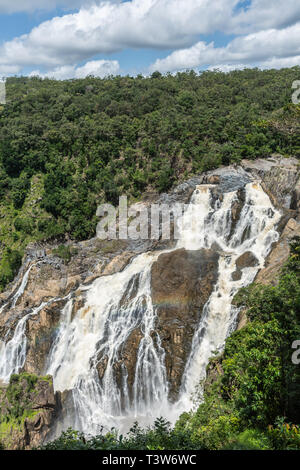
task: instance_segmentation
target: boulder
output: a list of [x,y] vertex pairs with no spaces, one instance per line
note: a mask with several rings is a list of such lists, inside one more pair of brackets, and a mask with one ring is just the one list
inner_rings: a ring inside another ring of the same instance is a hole
[[236,265],[237,269],[243,269],[247,267],[254,267],[258,265],[259,263],[258,259],[256,257],[251,251],[248,251],[244,253],[236,260]]
[[247,251],[236,260],[236,269],[232,274],[232,279],[233,281],[237,281],[241,279],[242,275],[242,270],[245,268],[258,266],[259,262],[256,257],[252,252],[248,251]]

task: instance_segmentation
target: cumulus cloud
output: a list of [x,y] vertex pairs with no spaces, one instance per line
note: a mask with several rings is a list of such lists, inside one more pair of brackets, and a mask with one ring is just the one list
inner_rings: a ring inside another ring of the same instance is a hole
[[252,0],[249,6],[246,6],[246,0],[239,2],[241,7],[244,5],[244,7],[236,11],[228,25],[228,30],[237,34],[243,34],[256,31],[274,28],[278,29],[287,27],[300,21],[300,4],[298,0],[285,0],[284,2],[281,0]]
[[[284,60],[292,62],[298,53],[299,43],[300,2],[295,0],[285,0],[283,7],[282,0],[252,0],[249,5],[249,0],[133,0],[125,2],[119,0],[111,1],[77,0],[47,0],[50,5],[82,5],[78,12],[53,18],[32,29],[30,33],[13,39],[0,45],[0,72],[19,73],[26,67],[35,68],[43,67],[53,72],[86,61],[90,61],[101,54],[108,54],[128,49],[171,49],[175,51],[164,59],[156,61],[150,70],[168,71],[205,66],[210,67],[216,65],[230,67],[235,64],[266,63],[279,63]],[[217,32],[238,36],[225,47],[215,47],[213,42],[207,43],[201,40],[201,35],[212,35]],[[0,0],[0,8],[9,5],[8,0]],[[28,0],[27,4],[33,7],[37,4],[37,0]],[[21,5],[21,0],[9,1],[16,5]],[[46,4],[45,0],[39,0],[40,5]]]
[[223,22],[229,21],[231,13],[238,0],[184,0],[132,0],[131,2],[119,3],[106,2],[83,9],[76,13],[54,18],[42,23],[28,34],[7,42],[0,47],[0,65],[20,64],[20,67],[35,65],[57,66],[70,64],[86,60],[100,53],[110,53],[129,48],[176,48],[189,46],[194,42],[196,34],[207,34],[222,28]]
[[91,75],[102,78],[109,75],[113,75],[117,74],[120,70],[119,63],[115,60],[112,61],[108,60],[96,60],[88,62],[82,66],[72,65],[68,65],[54,68],[53,70],[50,70],[45,73],[40,72],[39,70],[35,70],[30,73],[30,76],[34,76],[47,77],[56,79],[60,80],[74,78],[84,78],[89,75]]
[[158,70],[163,72],[202,67],[211,67],[222,68],[222,66],[231,67],[252,64],[279,67],[283,65],[287,66],[298,65],[300,64],[298,60],[300,53],[300,22],[296,24],[280,30],[270,29],[235,38],[225,47],[215,48],[213,42],[208,44],[200,41],[191,47],[175,51],[163,59],[159,59],[150,67],[150,71]]

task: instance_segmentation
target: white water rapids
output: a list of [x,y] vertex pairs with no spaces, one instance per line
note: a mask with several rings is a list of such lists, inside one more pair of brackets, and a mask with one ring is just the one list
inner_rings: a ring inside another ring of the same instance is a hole
[[[251,283],[262,267],[274,241],[278,239],[276,226],[281,216],[275,209],[258,183],[248,183],[245,189],[245,200],[239,219],[233,228],[232,223],[232,206],[237,200],[237,192],[225,192],[221,200],[212,197],[212,185],[201,185],[195,190],[185,215],[179,239],[174,249],[196,250],[218,246],[222,253],[219,259],[218,279],[214,289],[200,316],[199,326],[194,336],[190,355],[185,367],[178,402],[171,404],[168,400],[169,385],[167,379],[165,365],[165,354],[155,330],[156,314],[151,298],[151,266],[162,252],[149,252],[137,255],[123,271],[96,279],[90,286],[82,288],[85,298],[85,305],[72,317],[72,296],[67,302],[61,313],[60,327],[50,352],[45,373],[53,375],[55,390],[72,390],[75,409],[75,421],[69,424],[90,434],[96,434],[102,425],[125,430],[136,420],[142,423],[151,423],[156,416],[164,416],[173,422],[183,411],[190,409],[192,405],[191,396],[195,388],[204,377],[208,361],[215,351],[222,351],[226,337],[234,329],[238,310],[230,305],[233,297],[239,289]],[[38,313],[43,304],[20,320],[10,341],[3,342],[0,351],[0,378],[7,381],[11,373],[16,372],[23,367],[26,359],[26,343],[25,328],[27,317]],[[142,334],[137,354],[132,392],[128,388],[126,367],[121,365],[121,379],[116,377],[116,366],[120,358],[120,352],[130,335],[138,326]],[[244,252],[252,251],[258,261],[258,266],[243,268],[241,280],[233,281],[231,276],[236,269],[236,261]],[[105,365],[103,375],[100,381],[97,369],[100,360]],[[21,288],[26,288],[27,279]]]

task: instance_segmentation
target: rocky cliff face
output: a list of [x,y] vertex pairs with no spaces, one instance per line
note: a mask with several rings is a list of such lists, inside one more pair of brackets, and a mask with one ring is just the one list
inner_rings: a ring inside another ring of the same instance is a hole
[[189,251],[182,249],[168,253],[161,254],[156,262],[152,265],[151,278],[153,304],[157,312],[157,326],[156,330],[159,336],[166,355],[165,360],[168,380],[171,385],[170,390],[170,398],[175,399],[178,393],[184,368],[191,349],[192,341],[204,306],[211,294],[217,279],[219,254],[211,250],[204,250]]
[[[151,295],[156,314],[155,328],[151,334],[152,341],[164,349],[166,374],[169,386],[169,398],[174,401],[178,395],[186,362],[189,356],[194,335],[205,305],[212,293],[216,282],[220,257],[229,256],[215,245],[208,249],[195,250],[175,249],[175,241],[130,241],[126,240],[103,241],[94,239],[84,242],[70,244],[72,258],[68,263],[57,256],[53,250],[57,246],[50,244],[29,246],[19,276],[6,292],[0,295],[0,339],[6,343],[12,339],[16,328],[22,318],[26,319],[19,338],[24,348],[24,361],[16,372],[25,372],[41,375],[47,370],[50,354],[55,344],[64,306],[72,298],[71,320],[80,312],[81,317],[85,315],[86,294],[84,288],[90,286],[95,279],[123,271],[135,257],[144,252],[158,253],[162,250],[172,250],[159,255],[151,268]],[[252,181],[259,182],[271,199],[274,206],[282,215],[277,228],[281,235],[266,259],[265,266],[257,275],[256,282],[275,283],[279,272],[289,254],[289,241],[295,236],[300,234],[300,175],[297,160],[274,156],[266,160],[244,161],[238,166],[222,168],[189,180],[167,195],[152,195],[145,198],[144,204],[188,202],[198,184],[214,185],[212,195],[218,205],[232,191],[237,191],[237,197],[231,207],[231,229],[227,236],[230,241],[236,225],[240,219],[245,202],[245,185]],[[33,420],[27,421],[21,434],[11,434],[11,446],[27,448],[44,440],[53,421],[58,415],[57,401],[69,403],[67,409],[71,409],[70,393],[55,395],[50,387],[43,402]],[[144,332],[142,325],[138,324],[131,330],[118,354],[114,366],[115,379],[121,387],[125,369],[130,394],[132,398],[137,358]],[[238,282],[248,268],[258,266],[258,260],[252,251],[246,251],[236,261],[231,280]],[[101,382],[105,376],[107,367],[107,356],[98,357],[97,372]],[[120,308],[131,299],[126,292],[120,302]],[[238,327],[242,327],[246,320],[245,315],[240,314]],[[132,278],[130,289],[133,296],[137,278]],[[0,370],[5,377],[5,364],[1,363],[1,353],[0,349]],[[248,226],[242,234],[245,241],[250,235]],[[1,402],[7,404],[3,388]],[[61,416],[66,414],[66,410],[60,410]],[[41,383],[41,390],[46,386]]]

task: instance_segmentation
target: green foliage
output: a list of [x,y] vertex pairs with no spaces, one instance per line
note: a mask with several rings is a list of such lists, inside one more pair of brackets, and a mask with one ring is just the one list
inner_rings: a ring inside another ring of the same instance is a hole
[[3,253],[2,258],[0,262],[0,290],[3,290],[6,285],[13,280],[19,269],[21,265],[22,261],[22,256],[20,252],[16,250],[12,250],[7,247]]
[[25,232],[23,233],[28,234],[32,233],[33,229],[33,222],[31,218],[27,217],[17,217],[14,222],[15,229],[20,232]]
[[[260,71],[256,69],[231,72],[227,74],[220,72],[202,72],[198,75],[194,72],[163,75],[155,71],[150,78],[121,76],[104,79],[92,77],[84,79],[65,81],[19,77],[12,77],[7,80],[7,103],[0,115],[0,193],[4,207],[11,203],[16,210],[22,209],[30,190],[30,181],[39,174],[44,185],[39,208],[47,213],[38,214],[33,239],[55,238],[67,233],[74,239],[86,239],[94,234],[97,221],[95,215],[97,204],[107,201],[117,205],[120,193],[137,198],[146,190],[167,191],[175,183],[193,174],[238,161],[243,157],[252,158],[264,157],[278,151],[288,155],[299,155],[299,107],[290,103],[291,83],[299,77],[299,66],[289,69]],[[32,229],[18,221],[20,240]]]
[[300,370],[291,360],[292,351],[291,346],[294,341],[300,338],[300,239],[296,238],[291,245],[291,254],[288,262],[282,272],[278,285],[274,286],[266,286],[254,285],[242,290],[236,298],[236,304],[247,308],[247,315],[251,322],[242,330],[236,333],[229,338],[226,344],[223,364],[224,368],[224,391],[234,399],[244,417],[258,425],[262,424],[266,425],[274,422],[277,416],[285,416],[293,422],[300,422],[300,408],[298,399],[300,392]]
[[268,433],[269,438],[272,443],[272,447],[277,450],[285,449],[290,450],[300,450],[300,430],[299,426],[291,424],[285,422],[284,418],[278,418],[276,421],[274,426],[269,426]]
[[31,406],[30,394],[34,391],[38,380],[38,377],[33,374],[24,372],[24,373],[11,375],[9,385],[5,391],[5,395],[8,405],[5,405],[5,399],[3,402],[1,411],[0,422],[1,429],[3,434],[6,427],[9,431],[10,426],[18,426],[22,424],[26,418],[32,418],[36,413]]
[[225,445],[225,450],[270,450],[272,447],[272,445],[268,435],[260,430],[254,429],[246,429],[241,433],[236,436],[226,447]]
[[175,426],[175,431],[190,432],[191,443],[198,448],[214,450],[218,450],[222,449],[231,442],[232,438],[241,430],[241,423],[239,418],[231,403],[223,400],[219,394],[219,383],[213,385],[210,389],[206,391],[203,402],[199,406],[196,412],[185,413],[180,417]]
[[53,249],[52,253],[65,261],[65,263],[69,263],[72,257],[72,251],[70,247],[70,246],[63,245],[59,245],[58,248],[54,249]]
[[84,436],[83,434],[70,428],[65,432],[63,432],[59,438],[41,447],[44,450],[142,450],[147,449],[151,450],[178,449],[196,449],[190,441],[190,437],[188,432],[183,433],[171,428],[170,423],[162,418],[157,418],[153,426],[146,429],[141,428],[136,422],[127,435],[119,435],[117,431],[113,429],[105,433],[103,429],[97,436],[91,437]]

